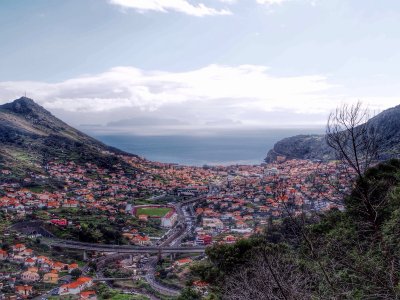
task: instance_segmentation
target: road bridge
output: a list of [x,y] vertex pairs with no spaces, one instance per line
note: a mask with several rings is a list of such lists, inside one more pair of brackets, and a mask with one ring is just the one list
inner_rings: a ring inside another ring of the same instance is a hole
[[205,247],[199,246],[188,247],[154,246],[137,246],[125,245],[103,244],[88,243],[80,242],[58,239],[54,239],[42,238],[41,241],[45,244],[52,247],[57,247],[67,249],[73,249],[87,251],[103,252],[120,253],[152,254],[156,254],[187,253],[205,253]]

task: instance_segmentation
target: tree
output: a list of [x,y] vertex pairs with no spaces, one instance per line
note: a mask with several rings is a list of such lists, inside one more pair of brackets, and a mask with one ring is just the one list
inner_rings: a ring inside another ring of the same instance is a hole
[[230,300],[245,300],[249,299],[256,300],[262,300],[266,299],[275,300],[280,300],[311,299],[312,295],[311,288],[313,280],[311,274],[304,272],[292,254],[281,247],[266,247],[262,250],[256,251],[253,258],[249,264],[245,265],[227,278],[226,283],[223,288],[223,299]]
[[81,270],[77,268],[78,269],[73,269],[71,272],[71,274],[72,278],[76,279],[81,276],[82,272]]
[[183,289],[180,295],[177,299],[178,300],[199,300],[202,298],[200,294],[194,290],[190,288],[187,288]]
[[351,105],[344,104],[331,113],[328,119],[326,131],[326,142],[334,151],[337,159],[349,167],[362,179],[364,173],[378,157],[379,149],[379,140],[377,132],[372,123],[367,121],[370,119],[369,109],[363,108],[360,101],[355,104]]
[[379,137],[376,130],[370,121],[368,122],[370,115],[367,108],[363,108],[360,101],[355,104],[351,105],[343,105],[330,114],[327,125],[326,134],[326,142],[334,151],[336,157],[344,167],[342,170],[349,170],[356,175],[356,184],[351,197],[354,204],[359,204],[349,208],[355,208],[360,216],[366,221],[367,229],[378,233],[378,221],[379,217],[378,213],[379,207],[384,206],[387,198],[378,199],[373,196],[375,186],[365,178],[365,171],[373,165],[377,161],[379,152]]

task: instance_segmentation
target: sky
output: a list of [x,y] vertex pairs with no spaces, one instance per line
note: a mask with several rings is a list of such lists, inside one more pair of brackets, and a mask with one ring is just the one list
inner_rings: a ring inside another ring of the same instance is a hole
[[133,0],[0,0],[0,104],[8,102],[25,94],[65,121],[85,131],[111,134],[130,133],[146,135],[195,134],[211,133],[222,129],[314,127],[323,126],[330,111],[341,104],[361,101],[377,112],[399,104],[400,50],[400,0]]

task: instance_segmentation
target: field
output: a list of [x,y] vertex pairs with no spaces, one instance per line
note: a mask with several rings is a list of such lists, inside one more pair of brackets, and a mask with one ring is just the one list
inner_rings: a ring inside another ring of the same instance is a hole
[[147,215],[150,217],[162,217],[166,215],[171,209],[172,208],[158,207],[141,207],[136,210],[136,215]]

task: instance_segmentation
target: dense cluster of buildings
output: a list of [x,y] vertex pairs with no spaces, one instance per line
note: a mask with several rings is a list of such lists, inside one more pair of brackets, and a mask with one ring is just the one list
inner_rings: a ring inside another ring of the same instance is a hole
[[[35,251],[27,247],[22,243],[18,243],[10,246],[8,250],[0,249],[0,262],[3,267],[8,267],[13,271],[0,274],[0,284],[1,288],[7,288],[8,292],[7,295],[0,293],[0,299],[14,299],[27,298],[38,294],[39,292],[36,288],[39,283],[56,286],[63,281],[65,276],[72,273],[75,270],[79,269],[79,265],[75,262],[70,263],[66,263],[58,260],[54,260],[47,256],[43,255],[37,255]],[[73,282],[62,285],[57,293],[61,295],[72,294],[78,294],[92,285],[92,279],[85,277],[80,277],[75,282],[84,283],[78,285]]]
[[206,245],[213,241],[229,243],[239,238],[244,238],[261,231],[270,222],[281,219],[281,217],[289,214],[296,215],[314,210],[322,211],[334,208],[342,209],[341,198],[348,188],[349,177],[347,172],[341,172],[335,162],[322,163],[305,160],[288,160],[283,162],[253,166],[230,166],[218,173],[225,175],[225,180],[213,187],[213,192],[208,195],[206,201],[197,206],[196,213],[200,222],[197,227],[195,243],[199,245]]
[[[0,209],[8,212],[11,218],[23,218],[31,209],[74,208],[81,207],[101,210],[113,214],[121,213],[119,207],[130,201],[144,196],[151,197],[164,194],[196,195],[200,193],[208,193],[206,202],[196,208],[196,213],[201,221],[196,230],[196,239],[198,244],[207,244],[209,240],[207,236],[241,235],[246,236],[259,231],[272,219],[276,219],[288,213],[298,214],[308,210],[326,210],[334,207],[341,208],[340,202],[341,196],[339,190],[346,189],[348,178],[342,174],[334,162],[324,163],[305,160],[288,160],[271,164],[202,168],[150,162],[134,157],[123,157],[127,164],[131,165],[136,171],[129,175],[117,165],[113,172],[90,163],[79,165],[73,162],[51,162],[46,166],[47,174],[32,174],[30,178],[24,178],[25,183],[35,180],[45,180],[46,175],[63,183],[63,187],[53,192],[45,191],[33,191],[16,182],[2,183],[0,187],[3,193],[0,197]],[[175,224],[177,215],[172,211],[161,219],[162,227],[171,227]],[[146,244],[148,242],[138,237],[135,244]],[[54,220],[61,227],[66,220]],[[148,216],[140,216],[144,222]],[[0,170],[5,175],[9,170]],[[336,186],[331,186],[334,181]]]
[[[150,162],[131,156],[121,157],[135,171],[130,173],[120,166],[114,166],[113,171],[88,163],[81,165],[71,162],[49,162],[45,168],[45,172],[38,174],[32,173],[21,181],[3,180],[0,186],[0,209],[8,222],[16,222],[23,219],[34,211],[42,210],[47,212],[59,208],[81,208],[106,212],[114,218],[121,214],[131,214],[137,199],[146,199],[157,203],[158,196],[173,195],[177,197],[190,197],[202,195],[207,198],[191,207],[196,220],[191,238],[184,243],[199,245],[209,245],[213,243],[233,243],[238,240],[261,232],[269,223],[278,221],[289,214],[295,215],[314,210],[322,211],[334,208],[343,209],[340,200],[349,187],[348,172],[342,172],[334,162],[319,162],[307,160],[281,160],[275,163],[250,166],[246,165],[203,167],[194,167]],[[10,253],[0,249],[0,258],[24,263],[24,271],[10,276],[6,282],[20,280],[21,284],[13,285],[16,294],[26,298],[35,292],[30,283],[40,281],[57,284],[60,270],[70,271],[78,265],[67,265],[60,262],[54,262],[44,257],[35,256],[30,249],[14,245]],[[79,294],[86,291],[93,281],[85,277],[74,282],[62,285],[60,289],[61,294]],[[123,231],[122,235],[133,244],[143,246],[152,244],[150,238],[140,232],[136,228],[130,227]],[[172,209],[160,218],[160,226],[167,228],[173,227],[179,217],[171,204]],[[59,227],[72,226],[70,220],[52,215],[48,222]],[[60,188],[51,190],[37,188],[39,182],[46,182],[50,179],[57,182]],[[142,225],[147,223],[150,216],[133,214]],[[10,170],[0,168],[0,177],[9,178]],[[198,290],[205,290],[206,283],[198,282]],[[38,275],[37,269],[46,271],[42,276]],[[185,264],[188,261],[178,261],[176,265]]]
[[[8,180],[0,184],[0,190],[4,192],[0,194],[0,208],[16,212],[20,215],[24,215],[26,209],[33,208],[74,208],[78,207],[95,208],[112,212],[118,212],[114,204],[142,197],[147,197],[169,193],[174,194],[179,189],[188,189],[192,191],[207,191],[207,183],[213,176],[211,171],[193,167],[182,167],[168,164],[154,163],[146,163],[134,157],[126,157],[127,162],[137,171],[129,174],[120,166],[115,166],[114,172],[89,163],[79,165],[73,162],[49,162],[46,166],[46,174],[32,173],[21,182],[13,182]],[[53,192],[43,191],[37,191],[28,187],[50,180],[58,180],[63,187]],[[6,169],[0,169],[0,178],[10,175],[10,171]]]

